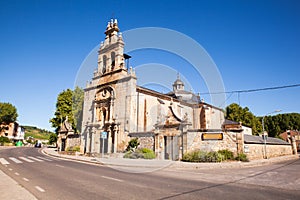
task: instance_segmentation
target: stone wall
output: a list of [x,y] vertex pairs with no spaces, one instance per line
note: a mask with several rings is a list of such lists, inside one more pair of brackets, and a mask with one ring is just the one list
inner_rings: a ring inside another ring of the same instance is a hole
[[[292,149],[291,145],[280,145],[268,144],[270,145],[266,145],[267,158],[275,157],[280,156],[288,155],[292,155]],[[265,158],[264,157],[264,145],[262,144],[244,144],[244,152],[250,160],[261,159]]]
[[69,135],[66,140],[66,143],[65,150],[68,150],[66,149],[72,147],[76,146],[80,146],[80,138],[78,134],[73,134],[75,135]]
[[[249,143],[249,144],[244,143],[244,137],[237,137],[239,134],[242,136],[244,135],[242,133],[228,132],[223,132],[223,140],[202,140],[202,134],[206,132],[193,131],[189,131],[184,138],[185,138],[184,144],[184,148],[185,152],[191,152],[196,150],[209,151],[216,151],[220,150],[225,149],[232,151],[236,156],[240,152],[245,153],[250,160],[260,159],[264,159],[264,144],[262,143],[253,144]],[[287,144],[266,144],[267,156],[268,158],[287,155],[292,155],[292,149],[291,145]]]
[[138,147],[139,148],[146,148],[150,149],[154,151],[155,150],[154,147],[154,137],[142,137],[138,138],[138,140],[140,144]]
[[184,148],[187,152],[196,151],[194,150],[212,151],[216,151],[224,149],[227,149],[235,153],[236,153],[237,150],[236,137],[235,133],[233,133],[227,132],[223,133],[223,140],[202,140],[202,136],[203,132],[198,132],[188,131],[186,137],[186,143],[185,141],[186,147]]

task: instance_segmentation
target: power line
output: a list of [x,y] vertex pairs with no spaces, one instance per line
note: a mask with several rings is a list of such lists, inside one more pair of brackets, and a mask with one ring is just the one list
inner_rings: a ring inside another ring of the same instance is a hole
[[255,89],[241,90],[228,91],[222,92],[213,92],[201,93],[201,95],[208,95],[219,94],[223,94],[238,93],[238,94],[243,93],[257,92],[259,91],[274,90],[283,89],[287,88],[298,87],[300,86],[300,84],[294,84],[292,85],[279,86],[273,87],[259,88]]

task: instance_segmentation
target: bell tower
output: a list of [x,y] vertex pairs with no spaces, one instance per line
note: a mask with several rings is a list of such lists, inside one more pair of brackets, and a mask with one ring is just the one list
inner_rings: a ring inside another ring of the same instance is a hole
[[[125,64],[130,57],[129,55],[124,54],[124,42],[118,26],[118,23],[116,19],[111,19],[108,23],[104,33],[105,33],[105,38],[103,42],[101,42],[98,52],[98,64],[93,76],[92,81],[88,82],[85,90],[85,94],[82,129],[84,131],[82,139],[82,143],[86,149],[86,152],[93,153],[114,153],[118,151],[123,151],[122,144],[127,141],[127,132],[125,132],[125,127],[129,127],[130,125],[127,119],[134,107],[136,88],[136,76],[132,67],[128,68]],[[102,133],[106,133],[107,140],[103,140],[98,143]]]
[[126,69],[124,59],[124,42],[118,26],[118,23],[116,19],[110,19],[112,20],[108,22],[105,33],[106,36],[104,42],[101,42],[100,48],[98,52],[98,74],[103,75],[107,73],[113,72],[119,69]]
[[175,92],[180,91],[184,91],[184,84],[182,80],[180,78],[179,72],[177,75],[177,78],[173,85],[173,91]]

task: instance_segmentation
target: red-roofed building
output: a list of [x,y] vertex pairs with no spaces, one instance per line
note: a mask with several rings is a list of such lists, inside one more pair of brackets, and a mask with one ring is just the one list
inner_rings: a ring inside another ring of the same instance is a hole
[[290,143],[292,142],[291,139],[293,136],[295,139],[297,147],[297,151],[300,151],[300,131],[296,130],[287,130],[287,131],[280,134],[280,137],[286,141]]

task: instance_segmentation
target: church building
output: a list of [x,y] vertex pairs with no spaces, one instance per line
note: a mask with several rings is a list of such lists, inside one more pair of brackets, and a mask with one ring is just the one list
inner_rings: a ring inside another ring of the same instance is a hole
[[173,91],[165,94],[137,85],[137,78],[134,70],[126,65],[126,60],[131,57],[124,53],[124,42],[118,26],[117,20],[111,20],[108,24],[105,31],[105,40],[101,44],[98,53],[98,69],[94,72],[93,77],[84,90],[84,100],[83,117],[81,139],[81,152],[87,154],[101,154],[102,152],[106,154],[124,152],[131,138],[138,138],[140,143],[140,147],[146,147],[151,149],[155,152],[157,159],[169,159],[176,160],[180,159],[185,152],[200,149],[218,150],[223,148],[236,150],[236,142],[227,143],[228,138],[234,140],[234,137],[228,136],[223,132],[223,125],[225,121],[223,110],[206,103],[200,100],[200,96],[189,91],[186,91],[183,82],[178,75],[173,84]]

